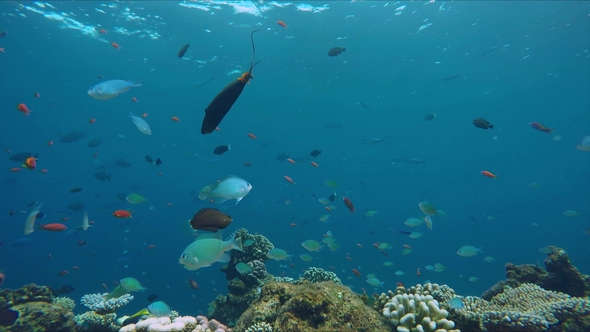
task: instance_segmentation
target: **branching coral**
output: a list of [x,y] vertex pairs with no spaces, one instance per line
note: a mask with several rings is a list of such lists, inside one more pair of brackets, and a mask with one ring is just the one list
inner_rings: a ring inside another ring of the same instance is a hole
[[383,316],[387,317],[392,324],[397,326],[397,332],[422,331],[438,331],[442,330],[449,331],[454,331],[455,324],[451,321],[447,320],[448,313],[445,309],[440,309],[437,301],[431,295],[409,294],[396,294],[390,301],[386,303],[383,309]]

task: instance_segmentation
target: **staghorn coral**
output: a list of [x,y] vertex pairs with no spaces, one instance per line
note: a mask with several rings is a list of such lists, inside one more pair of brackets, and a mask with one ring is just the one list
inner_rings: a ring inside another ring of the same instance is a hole
[[68,297],[57,297],[53,299],[52,304],[60,306],[68,310],[72,311],[75,307],[75,301]]
[[115,324],[116,314],[113,313],[99,314],[94,311],[88,311],[82,314],[78,315],[77,314],[74,318],[77,327],[76,331],[117,331],[119,326]]
[[495,296],[489,301],[474,297],[467,297],[463,299],[466,308],[452,313],[463,329],[472,331],[581,331],[590,329],[590,300],[583,298],[575,298],[563,293],[546,290],[536,285],[530,284],[523,284],[516,288],[504,286],[504,292]]
[[335,273],[327,271],[321,268],[311,267],[304,271],[304,276],[302,277],[312,283],[327,281],[333,281],[336,283],[340,284],[342,283]]
[[124,306],[134,299],[133,295],[125,294],[116,298],[112,298],[105,300],[104,296],[108,294],[90,294],[84,295],[81,299],[81,303],[85,306],[92,311],[95,311],[99,314],[113,313],[120,308]]
[[384,332],[389,330],[383,318],[376,312],[365,305],[360,296],[354,293],[347,287],[330,281],[315,283],[304,283],[297,285],[285,282],[278,282],[270,281],[262,287],[260,298],[253,302],[246,312],[244,312],[236,324],[235,331],[245,331],[256,323],[268,323],[274,331],[347,331]]
[[447,320],[448,312],[439,308],[438,301],[434,299],[432,295],[410,294],[396,294],[390,301],[385,304],[382,312],[385,317],[389,319],[389,322],[396,326],[398,332],[421,331],[459,331],[454,329],[455,326],[454,322]]
[[272,326],[269,324],[265,322],[259,322],[249,327],[245,332],[272,332]]

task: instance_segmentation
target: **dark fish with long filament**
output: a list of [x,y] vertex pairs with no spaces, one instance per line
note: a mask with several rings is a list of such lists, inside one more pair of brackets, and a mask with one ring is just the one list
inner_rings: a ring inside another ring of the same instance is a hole
[[258,62],[254,63],[255,55],[255,48],[253,38],[253,34],[259,30],[253,30],[251,34],[252,54],[251,65],[248,72],[243,73],[239,78],[229,84],[222,90],[216,96],[205,110],[205,116],[202,123],[201,134],[210,134],[216,129],[241,94],[246,84],[253,78],[252,73],[253,68]]
[[203,230],[215,232],[220,229],[223,229],[230,225],[233,220],[230,216],[222,212],[217,209],[211,208],[203,208],[196,213],[190,221],[191,227],[196,230]]
[[337,56],[342,53],[346,51],[346,48],[340,47],[334,47],[330,49],[328,53],[328,56],[334,57]]
[[178,57],[181,58],[184,56],[188,49],[190,45],[188,44],[185,45],[180,49],[178,53]]
[[482,118],[477,118],[473,120],[474,127],[475,126],[482,129],[493,129],[494,127],[495,126],[488,121]]

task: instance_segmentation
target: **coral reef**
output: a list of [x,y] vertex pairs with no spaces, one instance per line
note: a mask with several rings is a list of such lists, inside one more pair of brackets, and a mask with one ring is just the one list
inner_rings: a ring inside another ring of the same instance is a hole
[[272,332],[272,326],[269,324],[265,322],[259,322],[249,327],[245,332]]
[[[269,259],[268,252],[275,247],[267,238],[262,235],[256,234],[249,234],[247,230],[243,228],[236,230],[235,240],[236,239],[243,251],[233,250],[231,253],[231,258],[229,263],[220,270],[226,274],[226,279],[231,280],[239,276],[239,274],[236,270],[235,266],[241,262],[248,263],[256,260],[263,263]],[[248,240],[255,241],[250,245],[244,247],[244,243]]]
[[466,297],[463,301],[465,308],[454,312],[452,316],[457,318],[458,326],[463,325],[462,329],[471,331],[585,331],[590,327],[590,300],[586,298],[578,298],[562,293],[546,290],[536,285],[530,284],[523,284],[516,288],[504,286],[504,292],[493,297],[490,301],[475,297]]
[[135,324],[126,325],[119,330],[121,332],[136,332],[159,331],[187,331],[185,332],[193,331],[200,332],[198,331],[207,332],[231,332],[231,329],[215,320],[209,320],[204,316],[199,316],[195,317],[189,316],[183,316],[172,319],[168,317],[159,317],[161,318],[150,317]]
[[116,331],[120,328],[115,322],[116,317],[116,313],[111,313],[99,314],[94,311],[88,311],[82,314],[78,315],[77,314],[74,318],[77,327],[77,331]]
[[496,295],[502,293],[507,285],[508,287],[515,288],[525,283],[535,284],[545,289],[564,293],[572,296],[583,297],[590,296],[590,276],[581,274],[576,267],[572,265],[566,252],[560,248],[549,246],[550,251],[544,262],[546,270],[536,265],[525,264],[517,266],[511,263],[507,263],[505,267],[507,279],[498,283],[485,292],[482,296],[483,299],[489,300]]
[[66,297],[57,297],[53,299],[52,304],[60,306],[68,310],[72,311],[75,307],[75,302],[73,299]]
[[245,310],[246,311],[253,301],[259,297],[259,290],[256,288],[247,288],[241,280],[236,278],[228,283],[228,287],[231,291],[226,295],[218,295],[213,302],[209,304],[208,316],[227,323],[232,327]]
[[16,290],[7,289],[0,291],[0,312],[11,319],[2,320],[1,330],[12,331],[73,331],[75,328],[74,316],[71,310],[60,305],[53,305],[53,294],[48,287],[30,284]]
[[119,297],[115,298],[111,298],[107,300],[103,297],[107,295],[106,293],[104,294],[90,294],[84,295],[81,299],[81,303],[89,309],[99,314],[114,313],[118,309],[128,304],[134,297],[129,294],[125,294]]
[[311,267],[304,271],[304,278],[310,282],[314,283],[326,281],[333,281],[336,283],[340,284],[342,283],[335,273],[327,271],[321,268]]
[[349,288],[331,281],[315,283],[303,283],[299,285],[271,281],[262,287],[260,298],[256,300],[240,318],[235,327],[235,331],[244,331],[258,323],[265,323],[271,326],[274,331],[366,331],[377,332],[390,330],[381,316],[363,303],[360,296],[352,292]]

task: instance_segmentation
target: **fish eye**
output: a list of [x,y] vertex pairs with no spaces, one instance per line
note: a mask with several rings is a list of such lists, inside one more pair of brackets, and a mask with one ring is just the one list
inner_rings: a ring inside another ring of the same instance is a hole
[[186,258],[186,254],[182,254],[181,258],[182,257],[184,260]]
[[90,87],[89,91],[90,89],[90,91],[94,90],[94,87]]

